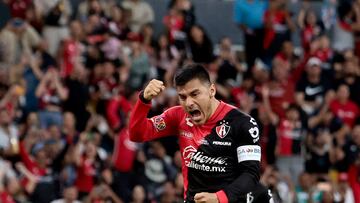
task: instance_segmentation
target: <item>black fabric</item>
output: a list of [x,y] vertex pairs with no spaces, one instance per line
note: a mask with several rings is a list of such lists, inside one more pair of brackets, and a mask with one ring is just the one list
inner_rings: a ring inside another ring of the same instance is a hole
[[305,168],[307,172],[312,173],[327,173],[329,169],[330,167],[331,169],[331,164],[329,156],[329,153],[327,152],[323,154],[319,154],[314,151],[309,151],[307,154],[305,164]]
[[[250,150],[259,145],[259,137],[260,133],[255,120],[249,116],[235,109],[229,112],[224,118],[219,120],[205,140],[193,154],[188,169],[188,181],[189,185],[186,202],[193,202],[193,198],[196,193],[205,191],[210,192],[216,192],[220,190],[224,190],[230,202],[242,202],[248,193],[253,192],[255,199],[260,199],[260,203],[264,197],[257,196],[263,193],[257,191],[259,186],[260,172],[260,162],[255,160],[239,161],[238,152],[240,145]],[[228,128],[228,132],[224,137],[220,137],[219,132],[219,127],[225,122]],[[257,133],[254,133],[255,128]]]
[[76,118],[76,129],[80,132],[84,130],[88,120],[90,116],[89,112],[86,109],[86,105],[89,98],[89,90],[87,86],[83,83],[77,80],[75,80],[68,78],[65,82],[67,88],[68,88],[69,92],[69,96],[65,103],[64,102],[64,107],[65,111],[69,111],[73,113]]
[[235,66],[228,61],[229,60],[223,60],[219,68],[218,73],[217,82],[220,84],[225,85],[229,84],[227,83],[229,80],[233,80],[235,81],[238,74],[238,72]]
[[[50,181],[42,181],[38,183],[37,183],[36,187],[34,191],[31,195],[30,200],[31,198],[31,202],[42,203],[48,203],[56,199],[56,188],[54,183],[51,179]],[[44,179],[45,179],[45,177],[41,177]],[[44,195],[45,194],[47,195]]]
[[254,64],[256,58],[261,58],[263,54],[263,46],[264,30],[262,29],[257,29],[251,34],[249,34],[245,33],[245,44],[246,58],[246,62],[249,68],[247,69],[250,70],[251,70],[251,66],[252,68]]
[[304,98],[305,101],[317,101],[315,100],[319,97],[324,97],[326,92],[330,89],[332,88],[332,87],[329,80],[326,79],[328,78],[322,77],[319,82],[320,83],[311,83],[307,78],[303,78],[303,79],[299,81],[296,87],[296,91],[299,92],[303,92],[305,97]]

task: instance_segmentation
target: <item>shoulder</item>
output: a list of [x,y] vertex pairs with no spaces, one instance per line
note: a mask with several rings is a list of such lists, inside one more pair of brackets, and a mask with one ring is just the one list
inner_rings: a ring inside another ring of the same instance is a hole
[[163,116],[167,117],[175,121],[176,122],[182,118],[186,115],[186,113],[182,107],[180,106],[175,106],[171,107],[167,109],[162,113],[164,114],[158,115],[162,117]]
[[253,117],[246,113],[240,110],[236,107],[229,104],[226,104],[227,107],[225,108],[229,108],[229,111],[226,116],[229,120],[233,126],[239,129],[244,128],[244,127],[247,128],[250,126],[256,126],[258,125],[256,120]]
[[237,126],[242,126],[243,124],[252,123],[257,125],[256,122],[256,121],[253,117],[246,113],[238,109],[238,108],[231,105],[228,105],[231,109],[228,114],[228,117],[234,122],[236,122]]
[[164,112],[174,113],[179,114],[185,114],[185,113],[184,109],[180,106],[175,106],[171,107],[165,110]]
[[235,130],[235,135],[234,133],[235,139],[241,140],[246,143],[251,143],[253,144],[258,143],[260,132],[259,127],[256,120],[251,116],[237,109],[234,109],[229,112],[229,117],[231,121],[231,125]]

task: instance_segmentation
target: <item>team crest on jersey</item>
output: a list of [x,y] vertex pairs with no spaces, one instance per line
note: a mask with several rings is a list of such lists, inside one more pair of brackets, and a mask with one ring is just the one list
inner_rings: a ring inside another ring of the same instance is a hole
[[158,116],[157,116],[151,119],[153,123],[153,124],[157,131],[160,131],[165,129],[166,128],[166,124],[164,118],[160,115]]
[[228,125],[228,121],[227,123],[224,119],[223,121],[221,121],[219,126],[216,126],[215,130],[216,130],[217,135],[221,138],[223,138],[228,134],[230,130],[230,126]]

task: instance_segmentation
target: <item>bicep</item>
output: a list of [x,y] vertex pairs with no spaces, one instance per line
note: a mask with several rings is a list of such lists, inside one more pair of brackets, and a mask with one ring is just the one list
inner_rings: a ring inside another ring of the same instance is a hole
[[236,142],[236,154],[239,167],[244,170],[249,169],[252,173],[256,173],[261,160],[261,148],[259,145],[260,134],[260,130],[258,125],[255,119],[249,116],[241,121],[242,125],[237,130],[238,138]]
[[166,111],[162,114],[151,118],[147,118],[148,113],[150,109],[150,104],[145,104],[139,100],[136,104],[132,111],[130,115],[129,126],[130,140],[137,142],[142,142],[151,140],[168,135],[173,135],[176,131],[176,125],[173,124],[177,122],[176,116],[178,116],[175,108],[172,108]]
[[156,116],[153,117],[149,119],[156,133],[157,133],[160,135],[164,135],[175,134],[176,132],[176,127],[177,119],[175,113],[170,111],[166,111],[160,115]]

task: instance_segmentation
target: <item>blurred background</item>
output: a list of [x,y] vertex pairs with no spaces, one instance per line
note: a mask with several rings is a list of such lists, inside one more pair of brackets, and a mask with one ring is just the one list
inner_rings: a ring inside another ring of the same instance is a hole
[[137,100],[139,92],[152,77],[164,81],[167,87],[164,93],[152,101],[151,118],[179,102],[172,82],[173,74],[184,65],[195,62],[205,66],[217,88],[217,98],[230,103],[256,118],[261,129],[260,143],[262,147],[261,182],[271,189],[275,202],[295,203],[360,203],[360,77],[360,0],[351,0],[146,0],[1,0],[0,5],[0,203],[30,202],[37,203],[88,202],[155,202],[168,203],[183,202],[183,178],[181,172],[181,160],[176,135],[142,144],[129,141],[128,124],[129,113]]

